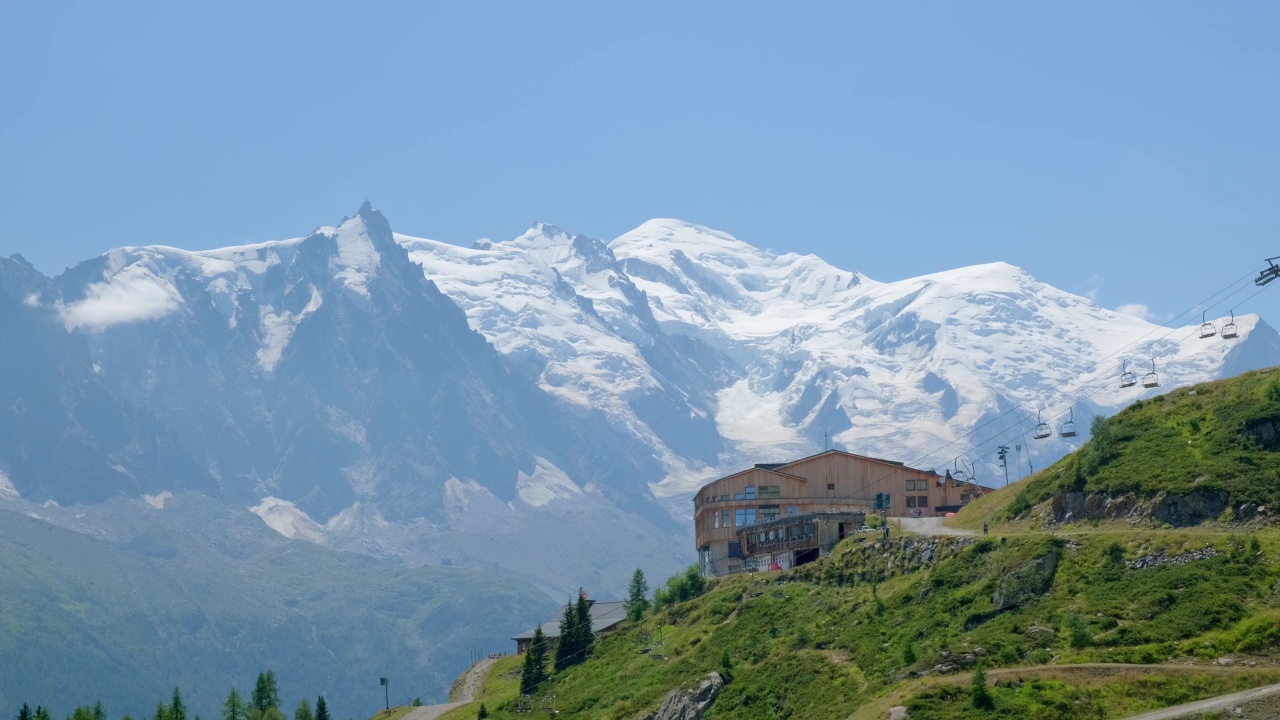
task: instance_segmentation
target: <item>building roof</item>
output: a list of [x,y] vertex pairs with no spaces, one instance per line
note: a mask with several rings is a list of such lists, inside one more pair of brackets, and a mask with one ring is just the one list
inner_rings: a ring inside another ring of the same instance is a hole
[[785,468],[829,454],[836,454],[868,460],[879,463],[898,467],[923,473],[930,473],[937,475],[936,470],[925,470],[906,466],[904,462],[884,459],[858,454],[836,449],[831,449],[798,459],[780,466],[780,472],[785,471]]
[[[589,610],[591,616],[593,632],[601,632],[609,629],[626,618],[627,613],[625,601],[600,602],[591,600]],[[560,634],[560,622],[562,615],[562,610],[560,615],[541,624],[544,636],[548,638],[558,638]],[[528,640],[533,638],[537,627],[526,630],[511,639],[515,640]]]

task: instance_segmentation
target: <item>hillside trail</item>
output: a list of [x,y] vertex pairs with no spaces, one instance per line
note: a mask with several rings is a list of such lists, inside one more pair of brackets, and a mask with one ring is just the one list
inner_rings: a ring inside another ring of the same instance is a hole
[[472,666],[455,684],[454,689],[451,693],[451,701],[446,703],[415,708],[403,716],[402,720],[436,720],[446,713],[473,701],[480,693],[491,666],[496,662],[496,658],[486,658]]
[[898,522],[903,531],[929,536],[971,536],[977,534],[972,531],[943,525],[943,517],[920,517],[918,518],[893,518],[893,522]]
[[1189,717],[1199,718],[1203,715],[1214,711],[1225,710],[1273,695],[1280,694],[1280,683],[1261,687],[1177,706],[1130,716],[1123,720],[1176,720]]

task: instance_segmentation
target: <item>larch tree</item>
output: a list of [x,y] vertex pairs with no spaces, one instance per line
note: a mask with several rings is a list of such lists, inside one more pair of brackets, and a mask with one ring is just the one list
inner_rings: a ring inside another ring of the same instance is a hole
[[307,698],[303,698],[296,707],[294,715],[294,720],[314,720],[314,717],[310,703]]
[[235,688],[232,688],[223,704],[222,715],[223,720],[246,720],[246,708],[240,696]]

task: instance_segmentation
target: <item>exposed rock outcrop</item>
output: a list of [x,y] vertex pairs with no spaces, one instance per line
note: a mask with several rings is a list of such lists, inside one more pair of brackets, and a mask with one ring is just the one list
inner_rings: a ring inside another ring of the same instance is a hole
[[1151,500],[1143,501],[1131,493],[1112,496],[1104,493],[1078,491],[1060,492],[1051,499],[1052,522],[1059,523],[1087,520],[1141,519],[1147,518],[1176,527],[1187,526],[1219,518],[1228,507],[1230,496],[1225,490],[1195,490],[1185,494],[1162,493]]
[[643,720],[700,720],[708,708],[714,703],[725,683],[723,678],[718,672],[711,672],[696,688],[689,690],[672,690],[665,698],[657,713],[644,716]]
[[1132,560],[1125,561],[1125,566],[1131,569],[1144,569],[1169,565],[1183,565],[1196,561],[1211,558],[1219,554],[1216,548],[1210,546],[1203,549],[1174,556],[1167,556],[1163,550]]
[[997,612],[1017,606],[1038,597],[1048,591],[1052,583],[1061,551],[1056,549],[1023,565],[1002,576],[996,591],[991,600]]

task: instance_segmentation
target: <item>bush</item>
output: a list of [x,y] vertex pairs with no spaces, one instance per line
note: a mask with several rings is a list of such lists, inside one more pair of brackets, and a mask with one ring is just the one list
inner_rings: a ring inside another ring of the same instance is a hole
[[707,580],[703,578],[697,565],[691,565],[683,571],[669,578],[665,586],[655,590],[653,605],[655,610],[660,610],[665,607],[681,602],[695,598],[703,594],[707,588]]

